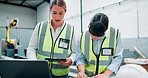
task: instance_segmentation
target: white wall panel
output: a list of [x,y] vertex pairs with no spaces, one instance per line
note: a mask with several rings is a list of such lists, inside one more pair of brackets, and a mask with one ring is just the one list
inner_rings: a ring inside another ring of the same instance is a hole
[[[122,39],[123,38],[133,38],[144,37],[148,37],[148,23],[146,21],[148,20],[147,16],[148,12],[147,8],[148,10],[147,4],[148,6],[148,0],[98,0],[82,0],[83,2],[83,21],[83,31],[89,30],[88,29],[88,25],[92,17],[95,13],[102,12],[108,15],[110,20],[109,26],[111,26],[120,29]],[[68,18],[78,16],[80,16],[79,11],[78,12],[70,10],[70,13]],[[68,5],[74,5],[70,7],[77,8],[76,3],[76,1],[72,1],[72,3],[70,3],[70,0],[68,0]],[[77,23],[77,19],[68,19],[69,23],[74,22],[72,23]],[[77,1],[77,4],[81,3],[79,2],[81,1]],[[81,24],[80,20],[79,23]],[[79,18],[81,17],[76,17]],[[74,16],[71,16],[72,15]]]
[[65,21],[71,25],[75,27],[75,32],[77,33],[76,38],[78,38],[80,33],[81,33],[81,25],[80,21],[81,23],[80,14],[80,0],[65,0],[67,7],[67,11],[65,17]]
[[50,8],[49,3],[46,2],[42,4],[38,7],[37,8],[37,23],[43,21],[48,21],[50,18],[50,10],[49,6]]
[[114,7],[106,9],[109,11],[112,11],[112,14],[109,16],[110,20],[110,26],[112,26],[116,28],[119,28],[122,35],[121,37],[124,38],[136,38],[137,36],[137,13],[136,4],[133,0],[133,2],[124,2],[119,5],[114,6]]
[[123,1],[124,0],[83,0],[83,12],[85,12],[98,8],[104,7],[115,3]]
[[74,16],[78,14],[80,14],[80,0],[65,0],[67,7],[67,12],[65,16],[65,18],[70,18],[68,17]]
[[90,21],[94,14],[101,12],[106,14],[109,18],[110,22],[109,21],[109,26],[110,26],[120,29],[120,31],[122,34],[122,36],[120,37],[125,38],[136,38],[137,36],[137,6],[135,1],[124,1],[126,2],[116,3],[115,3],[111,5],[103,7],[88,11],[83,13],[83,19],[84,17],[83,21],[84,25],[83,23],[84,32],[88,27],[89,21]]
[[139,36],[142,37],[148,37],[148,16],[147,18],[148,14],[148,0],[138,0],[138,6],[139,20]]

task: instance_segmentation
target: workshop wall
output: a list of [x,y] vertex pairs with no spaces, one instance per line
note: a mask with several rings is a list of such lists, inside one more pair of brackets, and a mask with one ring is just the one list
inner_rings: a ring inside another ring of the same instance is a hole
[[[148,41],[147,43],[148,37],[148,24],[146,20],[148,20],[147,16],[148,12],[147,8],[148,10],[147,4],[148,6],[148,0],[109,0],[111,1],[105,0],[101,1],[95,0],[86,0],[88,1],[81,0],[83,1],[82,5],[82,12],[83,10],[82,17],[83,21],[82,22],[82,31],[84,31],[88,30],[88,25],[93,15],[99,12],[102,12],[108,15],[110,20],[109,26],[111,26],[120,29],[123,46],[124,49],[128,49],[133,52],[133,46],[135,46],[148,58],[147,50],[148,48]],[[71,14],[67,14],[67,16],[65,20],[69,23],[75,26],[76,26],[77,30],[76,28],[78,34],[81,33],[80,9],[80,1],[69,3],[71,2],[67,0],[67,1],[69,5],[68,7],[75,7],[74,5],[77,5],[75,9],[74,11],[74,8],[67,9],[71,11],[72,15]],[[77,7],[78,5],[79,7],[79,8]],[[130,43],[129,41],[130,39]]]
[[[86,31],[88,29],[88,25],[93,15],[99,12],[102,12],[108,15],[110,20],[110,21],[109,25],[113,27],[119,28],[121,33],[121,37],[123,41],[123,45],[124,49],[128,49],[131,51],[133,51],[133,45],[136,44],[136,47],[144,54],[145,54],[147,58],[148,56],[146,53],[148,44],[147,40],[148,38],[148,24],[146,21],[148,18],[146,17],[148,13],[148,9],[147,4],[148,6],[148,0],[109,0],[111,1],[105,0],[101,1],[95,0],[89,0],[85,1],[83,0],[82,3],[82,13],[82,31]],[[19,17],[20,21],[19,26],[25,27],[28,28],[32,28],[30,31],[27,41],[28,42],[29,42],[30,36],[33,33],[31,33],[37,22],[38,22],[50,19],[50,17],[49,4],[45,3],[44,3],[37,8],[37,13],[36,15],[36,11],[31,10],[31,9],[19,7],[9,5],[1,4],[0,5],[0,27],[3,27],[7,25],[7,22],[8,16],[10,20],[11,19],[17,16]],[[67,23],[71,24],[71,25],[75,26],[75,30],[77,34],[79,34],[81,33],[81,27],[80,4],[80,0],[65,0],[67,4],[67,11],[65,19]],[[0,39],[2,39],[6,37],[1,34],[2,33],[4,32],[0,31]],[[135,44],[129,44],[129,40],[133,43]],[[80,35],[76,36],[78,37]],[[5,8],[7,9],[2,9]]]
[[0,4],[0,42],[1,40],[1,39],[5,39],[6,37],[6,31],[5,27],[10,24],[11,20],[15,18],[18,18],[19,19],[18,28],[19,29],[12,28],[10,32],[10,38],[12,39],[16,39],[20,41],[20,45],[18,47],[19,51],[18,54],[22,56],[24,56],[24,48],[25,50],[28,46],[29,41],[34,28],[36,24],[36,11],[33,10],[28,8],[15,6],[11,5],[4,4]]
[[[89,1],[83,1],[82,5],[83,15],[82,20],[83,18],[82,25],[83,25],[82,30],[84,31],[88,30],[88,25],[93,15],[99,12],[102,12],[108,15],[110,20],[110,21],[109,25],[113,27],[119,28],[121,33],[122,33],[121,37],[124,38],[131,38],[144,37],[148,37],[148,29],[147,27],[148,23],[147,23],[144,21],[148,20],[147,16],[148,12],[146,9],[148,9],[147,4],[148,6],[148,0],[116,0],[114,1],[112,0],[107,3],[107,1],[105,1],[103,0],[102,2],[97,0],[92,0],[94,1],[87,0]],[[78,29],[80,29],[81,24],[80,19],[80,11],[78,8],[77,12],[79,12],[79,14],[77,14],[75,10],[74,12],[71,10],[69,10],[73,12],[70,13],[73,13],[73,16],[71,16],[68,13],[69,17],[65,20],[72,24],[78,26]],[[80,4],[80,1],[78,1],[77,4]],[[79,18],[79,22],[77,22],[78,20]],[[106,2],[106,4],[102,4],[105,3]],[[71,4],[73,4],[72,2]],[[72,8],[72,5],[71,6]],[[77,10],[77,7],[76,8]],[[78,23],[75,23],[76,22]]]
[[46,2],[37,7],[37,23],[43,21],[48,21],[50,18],[50,11],[49,6],[50,8],[49,3]]
[[0,28],[3,27],[5,27],[7,24],[8,26],[11,21],[11,19],[18,18],[19,19],[19,23],[18,24],[19,28],[34,28],[34,27],[36,24],[36,11],[29,8],[15,6],[11,5],[3,4],[0,3]]
[[28,47],[31,36],[33,31],[35,27],[38,22],[45,21],[49,20],[50,16],[49,15],[49,4],[46,2],[42,4],[37,8],[37,11],[35,11],[31,9],[22,7],[14,6],[12,5],[0,4],[0,40],[3,39],[5,39],[6,35],[6,31],[5,27],[10,24],[12,18],[13,19],[17,17],[19,20],[19,24],[18,22],[19,29],[16,29],[12,28],[10,32],[11,32],[10,34],[10,38],[12,39],[16,39],[20,41],[20,45],[18,46],[19,52],[17,53],[21,56],[25,56],[24,52],[24,48],[25,49]]

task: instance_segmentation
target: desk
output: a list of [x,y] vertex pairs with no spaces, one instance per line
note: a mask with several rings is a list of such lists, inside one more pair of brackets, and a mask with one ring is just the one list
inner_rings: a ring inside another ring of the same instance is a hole
[[1,55],[0,59],[2,59],[13,60],[13,58]]

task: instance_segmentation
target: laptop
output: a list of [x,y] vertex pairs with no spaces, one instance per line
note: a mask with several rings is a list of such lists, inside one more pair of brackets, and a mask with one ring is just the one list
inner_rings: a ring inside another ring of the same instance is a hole
[[44,60],[21,60],[23,59],[19,60],[14,59],[16,60],[8,60],[0,59],[0,78],[50,78],[49,71],[49,69],[48,62]]

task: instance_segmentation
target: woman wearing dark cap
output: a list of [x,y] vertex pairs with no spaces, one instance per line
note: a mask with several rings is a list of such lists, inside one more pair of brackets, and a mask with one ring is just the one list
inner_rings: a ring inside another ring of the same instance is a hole
[[108,77],[113,75],[117,73],[119,67],[122,61],[122,48],[120,34],[118,30],[112,27],[108,27],[109,21],[107,16],[103,13],[98,13],[96,14],[95,14],[91,21],[89,25],[89,30],[83,33],[82,34],[79,40],[77,45],[78,49],[76,56],[76,62],[78,70],[79,74],[78,72],[77,78],[84,78],[88,77],[101,78],[108,78]]
[[50,8],[51,18],[52,16],[51,20],[47,21],[44,21],[40,23],[38,23],[34,31],[30,40],[29,46],[27,49],[27,55],[28,59],[33,59],[44,60],[45,58],[56,59],[66,59],[66,61],[49,61],[50,77],[48,78],[67,78],[70,70],[69,65],[71,65],[74,61],[76,49],[75,50],[76,45],[76,41],[74,31],[74,26],[72,26],[66,23],[64,20],[65,15],[67,11],[66,4],[64,0],[52,0]]

